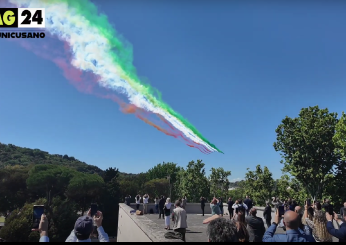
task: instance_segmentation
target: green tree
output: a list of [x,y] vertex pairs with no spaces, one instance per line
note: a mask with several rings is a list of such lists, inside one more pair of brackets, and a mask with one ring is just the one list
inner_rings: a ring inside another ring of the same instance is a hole
[[170,195],[169,181],[166,179],[154,179],[145,183],[144,188],[145,193],[149,194],[150,198],[153,199],[156,197],[160,197],[162,195],[172,198]]
[[120,192],[121,187],[119,183],[119,179],[120,175],[119,170],[114,168],[109,168],[105,171],[104,178],[104,183],[105,181],[103,192],[101,199],[100,211],[102,211],[104,216],[103,222],[103,226],[105,230],[109,236],[117,236],[118,224],[118,219],[119,205],[118,205],[121,200],[121,190]]
[[74,170],[66,167],[51,165],[37,165],[33,167],[29,173],[29,176],[27,180],[27,186],[30,192],[37,198],[46,198],[50,202],[54,197],[59,196],[64,197],[68,186],[71,180],[77,172]]
[[335,133],[333,137],[333,142],[335,145],[335,153],[339,155],[342,161],[346,161],[346,115],[343,111],[341,117],[335,126]]
[[335,145],[335,149],[334,151],[336,155],[337,155],[339,159],[334,168],[334,178],[329,183],[326,188],[326,192],[331,196],[334,203],[337,208],[341,207],[343,203],[346,199],[346,193],[344,190],[344,186],[346,186],[346,128],[346,115],[343,111],[342,114],[335,128],[335,134],[333,138],[333,141]]
[[291,198],[297,201],[300,205],[304,205],[305,201],[308,197],[308,194],[303,185],[298,181],[294,178],[290,178],[287,174],[283,174],[280,179],[276,181],[275,196],[279,197],[282,200],[286,200],[289,198]]
[[15,165],[17,166],[10,166],[3,168],[5,169],[0,169],[0,213],[6,213],[7,210],[12,210],[20,208],[24,205],[26,201],[29,197],[26,186],[26,180],[28,176],[28,168],[26,167]]
[[74,177],[71,179],[67,188],[66,195],[69,199],[77,203],[80,208],[81,208],[82,214],[89,209],[91,203],[98,203],[102,194],[102,189],[104,185],[104,181],[102,177],[96,174],[75,173]]
[[248,167],[248,171],[245,176],[245,181],[244,183],[247,194],[250,194],[253,199],[259,205],[264,205],[266,200],[270,200],[271,197],[274,190],[274,181],[272,177],[272,174],[266,166],[265,166],[263,170],[262,169],[260,165],[257,165],[255,171],[250,171]]
[[305,186],[307,191],[312,199],[321,199],[324,190],[329,179],[325,177],[332,173],[334,165],[337,163],[338,159],[334,151],[334,147],[333,138],[336,125],[338,121],[336,113],[329,113],[328,109],[321,109],[317,106],[313,107],[303,108],[300,112],[297,118],[286,117],[276,130],[277,140],[274,144],[274,149],[281,152],[283,160],[280,162],[284,164],[284,171],[289,173]]
[[120,191],[120,195],[123,201],[126,195],[130,195],[132,197],[132,201],[134,201],[134,197],[141,192],[141,188],[138,182],[135,181],[135,179],[125,178],[119,180]]
[[111,168],[106,169],[103,175],[104,182],[107,183],[111,181],[112,179],[117,178],[118,178],[119,174],[119,170],[115,168],[109,167]]
[[209,182],[205,174],[205,167],[204,169],[205,164],[201,160],[197,160],[197,162],[192,161],[188,163],[186,170],[180,171],[178,175],[179,182],[177,187],[176,192],[180,197],[187,196],[189,202],[198,202],[201,196],[208,197],[210,191]]
[[239,181],[241,182],[237,182],[235,187],[233,187],[233,190],[229,190],[228,193],[228,198],[231,197],[233,201],[237,200],[238,199],[243,199],[245,197],[246,193],[245,186],[245,182],[243,181]]
[[31,232],[32,227],[33,223],[32,217],[33,213],[33,206],[34,204],[38,205],[42,205],[47,201],[43,199],[41,199],[32,204],[25,204],[23,208],[19,209],[19,208],[12,211],[11,215],[6,219],[6,224],[0,231],[0,237],[4,239],[9,242],[38,242],[40,238],[38,232]]
[[167,163],[163,162],[162,164],[159,164],[148,170],[146,174],[148,182],[149,181],[156,179],[167,179],[168,176],[170,179],[170,183],[172,191],[172,197],[170,198],[176,198],[177,196],[175,195],[173,186],[176,185],[179,171],[183,170],[182,169],[181,167],[177,166],[177,164],[176,163],[168,162]]
[[231,171],[226,171],[221,167],[217,168],[211,168],[211,173],[209,177],[211,194],[213,194],[215,196],[221,196],[225,198],[227,195],[230,184],[230,182],[228,178],[231,176]]
[[47,216],[49,223],[49,235],[50,241],[55,242],[64,242],[74,228],[74,224],[79,216],[77,212],[81,210],[76,203],[70,200],[64,199],[58,196],[52,199],[51,205],[47,212]]

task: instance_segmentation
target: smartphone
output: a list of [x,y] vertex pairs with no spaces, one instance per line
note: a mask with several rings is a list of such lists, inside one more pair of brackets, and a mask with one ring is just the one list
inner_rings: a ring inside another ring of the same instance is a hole
[[282,217],[284,215],[285,211],[284,207],[285,208],[284,206],[280,206],[278,207],[279,213],[279,217]]
[[331,215],[333,216],[334,215],[333,206],[334,205],[329,204],[327,208],[327,212]]
[[42,214],[44,214],[44,205],[34,205],[33,208],[33,229],[38,229],[39,227],[39,226],[41,219]]
[[306,201],[306,205],[309,206],[311,206],[311,199],[307,199]]
[[96,204],[91,204],[91,217],[95,217],[93,216],[96,215],[98,210],[98,205]]

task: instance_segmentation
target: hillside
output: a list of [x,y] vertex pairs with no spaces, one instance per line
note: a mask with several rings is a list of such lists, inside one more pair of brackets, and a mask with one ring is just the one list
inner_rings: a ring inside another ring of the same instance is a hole
[[76,169],[77,171],[94,174],[95,173],[102,175],[103,171],[99,168],[80,161],[71,156],[65,155],[53,154],[37,149],[32,149],[28,148],[20,147],[10,144],[4,144],[0,143],[0,168],[10,165],[11,166],[17,165],[26,166],[34,164],[51,164],[67,166]]

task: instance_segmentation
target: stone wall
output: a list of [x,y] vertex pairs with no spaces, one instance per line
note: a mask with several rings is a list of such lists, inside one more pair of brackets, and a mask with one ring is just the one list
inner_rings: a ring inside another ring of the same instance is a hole
[[[190,214],[201,214],[202,212],[201,208],[201,204],[199,203],[187,203],[186,208],[186,212]],[[156,212],[155,208],[155,204],[153,203],[149,203],[148,206],[148,213],[150,209],[153,209],[154,213]],[[207,203],[205,207],[205,212],[206,214],[210,214],[211,212],[210,205]],[[136,205],[135,203],[131,203],[131,208],[136,209]],[[143,205],[141,202],[139,209],[139,210],[143,211]],[[227,206],[225,206],[225,211],[227,210]],[[172,211],[173,209],[173,204],[171,209]]]

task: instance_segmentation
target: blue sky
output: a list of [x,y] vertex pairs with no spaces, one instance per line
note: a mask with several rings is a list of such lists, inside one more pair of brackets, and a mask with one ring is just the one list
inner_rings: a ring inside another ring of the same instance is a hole
[[293,4],[286,1],[245,1],[202,1],[198,1],[119,0],[115,1],[97,0],[98,9],[108,15],[110,21],[121,34],[134,45],[134,62],[139,75],[147,77],[152,85],[162,92],[164,100],[187,119],[211,142],[220,148],[225,154],[216,153],[205,155],[158,131],[132,116],[122,114],[114,102],[78,92],[64,77],[61,70],[54,64],[38,57],[14,43],[4,39],[0,40],[0,142],[31,148],[38,148],[51,153],[66,154],[102,168],[117,167],[120,171],[136,173],[144,171],[161,162],[174,162],[185,167],[190,160],[203,159],[208,172],[211,167],[221,167],[232,171],[231,180],[243,178],[247,168],[254,169],[257,164],[269,167],[276,179],[281,175],[280,155],[274,151],[275,130],[285,116],[297,116],[301,108],[316,105],[340,113],[345,109],[344,94],[345,88],[346,44],[346,3],[341,1],[303,1],[298,4]]

